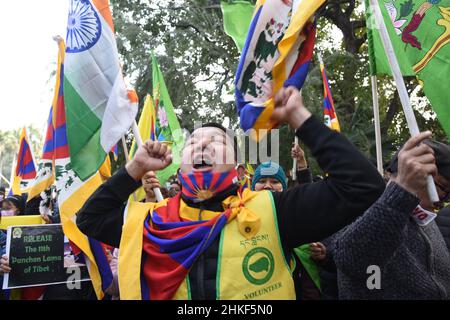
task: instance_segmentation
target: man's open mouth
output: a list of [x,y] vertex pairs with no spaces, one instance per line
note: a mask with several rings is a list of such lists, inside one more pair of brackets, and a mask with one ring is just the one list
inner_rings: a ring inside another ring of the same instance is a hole
[[194,157],[193,166],[194,171],[207,171],[212,170],[213,166],[211,157],[208,155],[202,154]]

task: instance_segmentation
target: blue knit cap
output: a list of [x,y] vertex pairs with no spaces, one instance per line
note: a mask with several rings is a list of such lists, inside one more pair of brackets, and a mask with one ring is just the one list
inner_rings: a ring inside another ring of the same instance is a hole
[[256,169],[253,177],[251,189],[255,191],[255,186],[258,181],[263,178],[274,178],[278,180],[283,185],[283,190],[287,190],[287,179],[284,171],[282,167],[277,163],[271,161],[265,162],[260,164]]

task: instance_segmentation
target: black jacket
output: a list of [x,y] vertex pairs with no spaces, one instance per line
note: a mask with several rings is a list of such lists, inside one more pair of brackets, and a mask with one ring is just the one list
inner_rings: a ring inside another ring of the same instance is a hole
[[[278,227],[285,256],[290,256],[291,249],[306,243],[318,241],[332,234],[351,222],[374,202],[384,190],[384,181],[373,166],[344,136],[329,129],[315,117],[310,117],[295,134],[309,147],[323,170],[330,175],[324,181],[296,187],[281,193],[273,193],[278,219]],[[119,247],[123,221],[124,204],[132,192],[140,186],[140,182],[134,181],[123,168],[96,190],[77,215],[77,226],[87,235],[115,247]],[[189,274],[191,289],[192,299],[216,299],[215,285],[218,245],[218,238],[196,262]],[[188,205],[215,211],[222,211],[221,202],[229,194],[223,194],[198,204],[185,200]],[[236,187],[226,193],[236,193]]]

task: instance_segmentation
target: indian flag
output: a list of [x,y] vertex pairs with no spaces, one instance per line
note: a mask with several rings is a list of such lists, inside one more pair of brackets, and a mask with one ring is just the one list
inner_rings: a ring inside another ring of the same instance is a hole
[[108,0],[70,0],[66,44],[64,79],[64,101],[66,108],[67,134],[72,168],[82,180],[86,180],[96,172],[105,160],[106,155],[131,125],[135,118],[137,111],[137,97],[134,91],[128,91],[124,81],[118,55],[111,13]]

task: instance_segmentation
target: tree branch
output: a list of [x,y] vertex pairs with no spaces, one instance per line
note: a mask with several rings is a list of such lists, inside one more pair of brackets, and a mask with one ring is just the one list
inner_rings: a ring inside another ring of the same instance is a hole
[[200,35],[208,42],[215,45],[215,42],[207,37],[204,33],[204,32],[200,30],[200,29],[193,25],[188,23],[184,24],[176,24],[175,27],[183,29],[188,29],[190,28],[194,30]]

